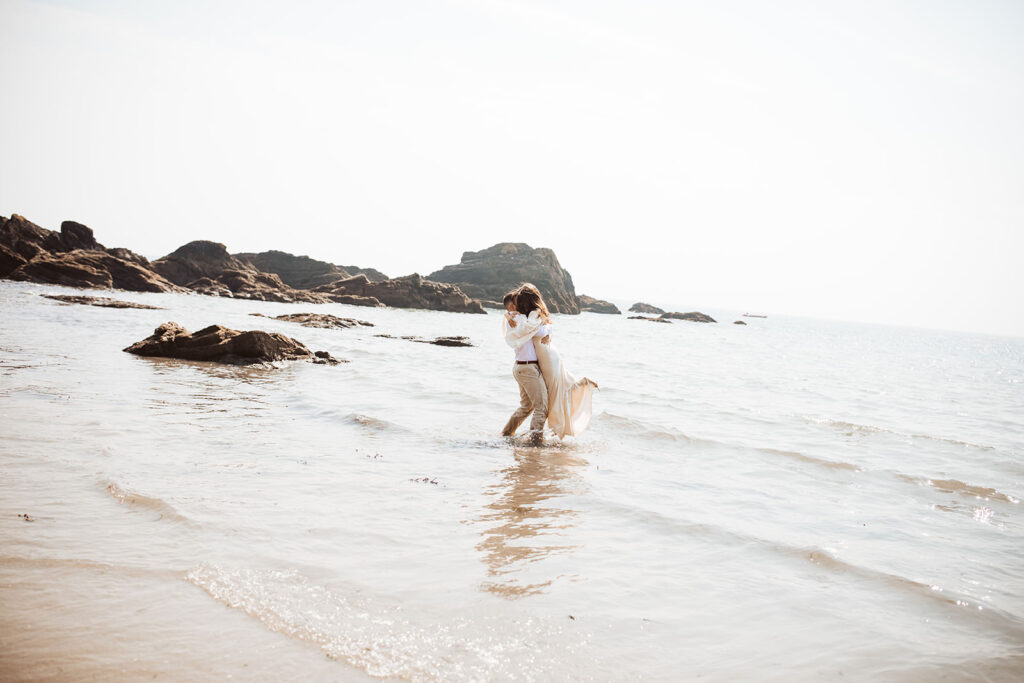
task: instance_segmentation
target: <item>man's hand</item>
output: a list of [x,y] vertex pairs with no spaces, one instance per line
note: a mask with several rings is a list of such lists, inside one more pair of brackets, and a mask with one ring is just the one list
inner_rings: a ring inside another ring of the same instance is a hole
[[517,322],[515,320],[515,314],[511,312],[506,312],[506,318],[510,327],[514,329],[517,325]]
[[550,335],[545,335],[544,337],[539,340],[543,344],[549,344],[550,342]]

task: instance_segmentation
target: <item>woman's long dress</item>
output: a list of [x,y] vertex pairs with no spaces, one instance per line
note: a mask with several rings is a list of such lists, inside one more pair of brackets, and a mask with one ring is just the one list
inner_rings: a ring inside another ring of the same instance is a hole
[[588,427],[592,415],[592,393],[598,385],[585,376],[577,380],[565,367],[554,343],[544,344],[535,339],[535,347],[541,371],[548,389],[548,411],[547,422],[554,435],[560,438],[578,435]]

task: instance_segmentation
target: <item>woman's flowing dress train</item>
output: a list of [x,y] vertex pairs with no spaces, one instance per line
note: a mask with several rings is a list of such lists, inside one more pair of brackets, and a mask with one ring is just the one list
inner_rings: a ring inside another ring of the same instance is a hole
[[538,341],[535,344],[539,365],[548,389],[548,411],[547,422],[554,435],[560,438],[578,435],[588,427],[592,415],[592,395],[597,384],[586,377],[577,380],[565,367],[554,343],[544,344]]

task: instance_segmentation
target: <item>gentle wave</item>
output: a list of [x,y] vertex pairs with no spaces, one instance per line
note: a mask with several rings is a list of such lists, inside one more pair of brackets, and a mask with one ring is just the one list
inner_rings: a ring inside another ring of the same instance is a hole
[[827,418],[818,418],[800,415],[800,418],[808,423],[829,426],[845,432],[849,435],[856,433],[863,434],[884,433],[904,438],[925,440],[953,445],[962,446],[980,450],[991,451],[998,450],[994,447],[945,437],[909,433],[878,426],[858,424],[840,420],[834,420]]
[[505,678],[536,670],[551,657],[566,655],[564,629],[533,617],[518,621],[513,627],[496,617],[479,617],[472,621],[464,617],[424,618],[419,624],[402,605],[371,605],[364,595],[345,596],[310,582],[294,570],[231,568],[202,564],[188,573],[187,580],[206,591],[211,597],[260,621],[270,630],[317,645],[331,658],[340,658],[373,676],[405,678],[411,680],[488,680],[501,672]]
[[147,509],[159,513],[162,518],[193,526],[194,522],[180,513],[172,506],[163,500],[143,495],[125,490],[115,483],[111,482],[105,486],[107,492],[120,503],[143,509]]
[[950,606],[969,608],[968,612],[1005,632],[1024,637],[1024,623],[1013,614],[942,588],[921,583],[905,577],[845,561],[819,547],[806,547],[782,543],[715,524],[674,518],[660,512],[605,499],[601,502],[603,506],[614,508],[619,516],[632,518],[643,523],[649,528],[672,534],[684,533],[689,536],[700,535],[715,543],[722,543],[741,549],[756,547],[785,558],[802,560],[836,573],[871,581]]
[[168,569],[157,569],[107,563],[75,558],[34,558],[14,556],[0,556],[0,566],[27,570],[40,569],[67,569],[93,571],[106,574],[112,572],[117,572],[126,576],[153,576],[176,579],[186,577],[184,572]]

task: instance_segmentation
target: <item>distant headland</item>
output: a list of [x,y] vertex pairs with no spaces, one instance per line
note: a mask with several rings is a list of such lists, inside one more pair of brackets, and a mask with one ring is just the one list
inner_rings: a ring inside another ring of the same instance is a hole
[[[258,253],[230,253],[225,245],[207,240],[192,241],[153,262],[124,247],[108,248],[98,242],[91,228],[73,221],[63,221],[59,232],[42,228],[17,213],[8,218],[0,216],[0,278],[93,289],[116,289],[145,292],[177,292],[274,302],[339,303],[372,307],[383,306],[485,314],[485,308],[500,308],[502,295],[525,281],[537,285],[552,313],[577,314],[583,312],[622,314],[615,304],[576,292],[571,276],[551,249],[535,248],[523,243],[500,243],[479,251],[464,251],[459,263],[447,266],[424,277],[416,273],[392,278],[373,268],[341,265],[275,250]],[[637,303],[629,310],[664,313],[650,305]],[[699,319],[678,314],[665,314],[665,319]]]

